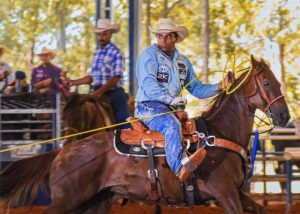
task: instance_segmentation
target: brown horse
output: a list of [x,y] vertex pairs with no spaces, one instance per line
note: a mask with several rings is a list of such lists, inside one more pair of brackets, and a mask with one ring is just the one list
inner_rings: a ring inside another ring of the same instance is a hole
[[[114,120],[113,114],[107,97],[103,97],[100,103],[94,101],[87,95],[74,94],[70,94],[69,96],[64,97],[65,104],[62,110],[64,133],[65,136],[79,133],[84,132],[89,130],[111,125]],[[44,176],[43,171],[38,170],[41,166],[50,167],[52,162],[60,151],[61,150],[55,150],[46,153],[29,158],[19,160],[11,164],[7,170],[13,169],[19,171],[18,175],[20,180],[25,175],[32,177],[35,176]],[[91,131],[90,133],[79,135],[75,137],[70,138],[66,138],[64,145],[65,145],[93,134]],[[17,203],[23,205],[25,205],[33,201],[28,199],[26,192],[22,197],[23,199]],[[11,189],[5,189],[9,186],[0,189],[0,194],[11,192],[10,193],[21,190],[17,188]],[[49,183],[48,176],[46,176],[46,180],[43,180],[43,184]],[[32,167],[36,167],[37,170],[32,170]],[[49,117],[46,114],[42,117]],[[10,204],[14,207],[14,202]],[[34,191],[38,191],[35,188]],[[38,171],[42,174],[36,172]]]
[[[53,162],[45,161],[26,173],[22,172],[22,177],[17,176],[23,168],[15,168],[13,164],[0,174],[0,196],[5,206],[12,202],[19,203],[22,192],[29,192],[44,182],[49,176],[52,202],[45,213],[108,213],[113,202],[118,198],[127,198],[151,204],[172,205],[184,205],[180,181],[169,168],[164,157],[156,157],[156,166],[158,171],[159,195],[158,200],[152,200],[149,193],[148,160],[143,158],[124,156],[117,154],[113,146],[114,135],[110,132],[102,132],[68,145],[61,150]],[[246,82],[234,94],[221,96],[210,111],[203,116],[208,122],[209,134],[214,136],[232,141],[246,149],[250,139],[254,117],[255,109],[265,110],[272,119],[274,124],[284,126],[290,118],[287,105],[280,90],[280,84],[270,69],[263,61],[259,62],[252,58],[252,71]],[[244,210],[262,214],[265,210],[239,188],[244,178],[243,161],[240,155],[229,150],[216,147],[207,147],[207,156],[203,163],[195,172],[196,182],[203,200],[214,198],[221,203],[227,213],[240,213]],[[241,76],[235,83],[236,86],[245,75]]]
[[[114,122],[114,118],[111,106],[109,102],[109,98],[104,96],[102,97],[100,102],[92,101],[88,95],[72,94],[67,99],[66,105],[64,107],[62,113],[63,117],[63,121],[64,133],[65,136],[75,134],[102,127],[112,125]],[[87,132],[87,134],[79,135],[75,139],[81,139],[92,134]],[[74,138],[67,138],[65,144],[72,142]]]

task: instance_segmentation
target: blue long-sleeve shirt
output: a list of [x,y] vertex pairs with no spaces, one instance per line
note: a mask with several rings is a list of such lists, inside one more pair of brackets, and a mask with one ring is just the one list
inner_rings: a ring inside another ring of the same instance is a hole
[[169,105],[173,98],[179,95],[183,87],[190,83],[187,87],[187,90],[194,96],[200,99],[211,97],[218,93],[218,84],[203,84],[198,79],[188,58],[181,54],[180,54],[176,48],[172,59],[164,53],[154,44],[145,49],[138,57],[136,68],[136,73],[138,81],[138,89],[136,97],[136,101],[140,102],[153,100],[162,102]]

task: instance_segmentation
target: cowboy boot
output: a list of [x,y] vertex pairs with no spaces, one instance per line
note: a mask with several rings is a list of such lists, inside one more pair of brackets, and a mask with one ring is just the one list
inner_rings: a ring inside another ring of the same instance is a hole
[[195,153],[188,157],[187,158],[189,159],[188,162],[184,163],[183,164],[180,170],[177,174],[178,178],[183,182],[185,182],[189,177],[191,172],[197,169],[201,164],[205,158],[206,154],[206,150],[201,148],[198,148]]

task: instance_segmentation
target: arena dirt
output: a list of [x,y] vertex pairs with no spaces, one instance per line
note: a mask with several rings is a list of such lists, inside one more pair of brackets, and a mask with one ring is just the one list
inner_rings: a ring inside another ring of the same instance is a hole
[[[138,213],[147,214],[153,214],[153,206],[143,205],[135,203],[130,203],[124,207],[121,207],[119,203],[115,203],[110,213],[111,214],[140,214]],[[224,212],[222,208],[218,207],[194,207],[190,212],[189,208],[181,208],[163,207],[162,212],[164,214],[181,214],[194,213],[217,214],[223,214]],[[33,206],[29,207],[25,207],[12,209],[10,209],[8,213],[7,210],[0,210],[0,214],[7,214],[5,213],[14,214],[42,214],[46,207]],[[287,213],[292,214],[300,214],[300,204],[295,204],[286,212],[286,207],[283,203],[282,205],[273,205],[269,206],[269,214],[282,214]]]

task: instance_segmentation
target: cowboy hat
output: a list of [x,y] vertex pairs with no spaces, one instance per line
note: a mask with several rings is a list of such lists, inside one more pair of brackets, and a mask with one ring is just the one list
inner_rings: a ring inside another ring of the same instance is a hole
[[40,53],[36,54],[39,56],[47,54],[48,55],[49,55],[51,59],[55,58],[56,55],[55,54],[52,50],[50,50],[45,47],[43,47]]
[[150,27],[150,31],[155,34],[160,33],[168,33],[173,32],[177,33],[178,37],[177,43],[178,42],[180,42],[184,40],[188,35],[188,31],[186,27],[184,26],[177,26],[175,22],[172,19],[168,18],[163,18],[159,19],[158,23],[152,30]]
[[120,29],[120,25],[118,24],[112,24],[110,19],[98,19],[96,26],[94,27],[94,31],[95,33],[99,33],[103,32],[107,30],[112,30],[112,33],[117,33]]

